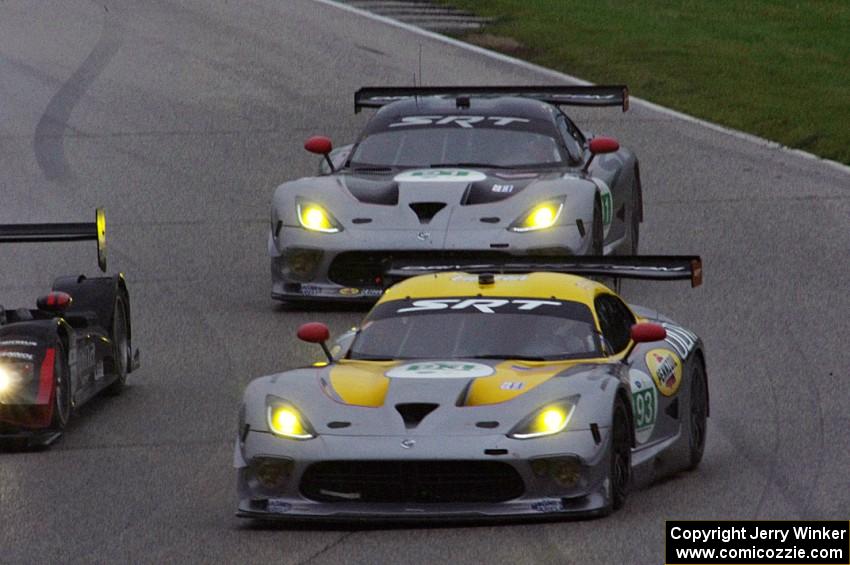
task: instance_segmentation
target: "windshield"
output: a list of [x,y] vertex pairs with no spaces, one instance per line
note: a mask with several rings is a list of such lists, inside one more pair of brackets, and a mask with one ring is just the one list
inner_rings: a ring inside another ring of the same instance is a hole
[[347,356],[352,359],[370,359],[374,360],[475,358],[545,360],[601,357],[600,341],[589,308],[577,302],[515,298],[447,298],[427,300],[399,300],[382,304],[375,308],[356,336]]
[[559,145],[554,138],[546,134],[520,130],[488,128],[435,127],[404,129],[374,133],[361,140],[351,157],[351,166],[420,167],[451,166],[488,166],[503,168],[542,167],[562,164],[563,159]]

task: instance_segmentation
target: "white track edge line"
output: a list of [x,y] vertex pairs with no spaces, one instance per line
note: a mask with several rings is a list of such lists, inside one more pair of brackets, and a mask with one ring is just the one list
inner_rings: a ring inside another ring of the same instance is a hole
[[[311,0],[311,1],[343,10],[417,34],[494,59],[579,85],[592,85],[593,83],[565,73],[551,69],[434,32],[384,16],[333,0]],[[634,96],[630,96],[630,103],[636,104],[661,114],[699,125],[718,132],[768,148],[774,149],[824,164],[840,172],[850,175],[850,166],[802,150],[789,147],[777,142],[759,136],[704,120],[679,111],[668,108]]]

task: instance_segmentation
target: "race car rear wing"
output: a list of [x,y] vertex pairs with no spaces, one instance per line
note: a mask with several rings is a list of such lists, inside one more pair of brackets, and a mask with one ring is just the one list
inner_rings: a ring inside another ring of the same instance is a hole
[[555,105],[588,106],[620,106],[623,112],[627,111],[629,106],[629,97],[628,88],[624,85],[601,85],[597,86],[440,86],[418,87],[362,87],[355,94],[355,113],[359,113],[362,108],[379,108],[392,102],[422,96],[486,97],[503,96],[515,96],[531,98]]
[[89,223],[44,223],[22,224],[0,224],[0,243],[60,242],[97,240],[98,265],[102,272],[106,272],[106,228],[105,213],[103,209],[97,207],[95,222]]
[[599,276],[617,279],[678,280],[690,280],[692,288],[702,285],[702,261],[700,256],[646,255],[642,256],[506,256],[502,259],[477,260],[473,257],[447,260],[420,261],[391,261],[384,277],[384,284],[388,286],[403,279],[424,274],[458,271],[467,273],[492,274],[547,272],[564,273],[585,276]]

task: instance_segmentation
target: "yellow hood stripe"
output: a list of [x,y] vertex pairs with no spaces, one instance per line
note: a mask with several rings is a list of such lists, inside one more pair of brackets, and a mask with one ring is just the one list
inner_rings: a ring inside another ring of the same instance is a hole
[[331,367],[329,376],[331,385],[338,396],[347,404],[369,407],[379,407],[383,405],[391,381],[384,373],[399,362],[366,362],[344,361]]
[[[512,400],[545,382],[557,374],[575,365],[587,362],[587,360],[576,360],[556,362],[532,362],[507,360],[494,366],[494,373],[486,377],[475,378],[470,385],[465,402],[465,406],[475,406],[496,404]],[[397,361],[383,362],[343,360],[331,367],[329,377],[331,386],[340,399],[347,404],[368,407],[379,407],[383,405],[392,379],[385,375],[389,370],[401,363]]]
[[478,378],[471,384],[466,400],[466,406],[474,406],[496,404],[511,400],[523,394],[545,382],[557,374],[578,363],[577,361],[550,363],[507,361],[495,365],[495,373],[487,377]]

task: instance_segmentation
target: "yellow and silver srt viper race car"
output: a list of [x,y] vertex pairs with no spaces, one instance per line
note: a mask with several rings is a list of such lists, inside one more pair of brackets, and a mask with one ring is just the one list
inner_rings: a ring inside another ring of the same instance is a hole
[[245,390],[235,448],[240,516],[264,519],[464,519],[603,515],[623,506],[630,487],[671,472],[696,468],[703,456],[709,403],[703,344],[696,335],[655,311],[628,303],[603,284],[578,275],[700,281],[702,273],[699,257],[638,257],[514,258],[498,264],[390,265],[385,279],[394,281],[358,327],[327,346],[328,328],[317,322],[300,327],[299,338],[321,344],[329,361],[256,379]]

